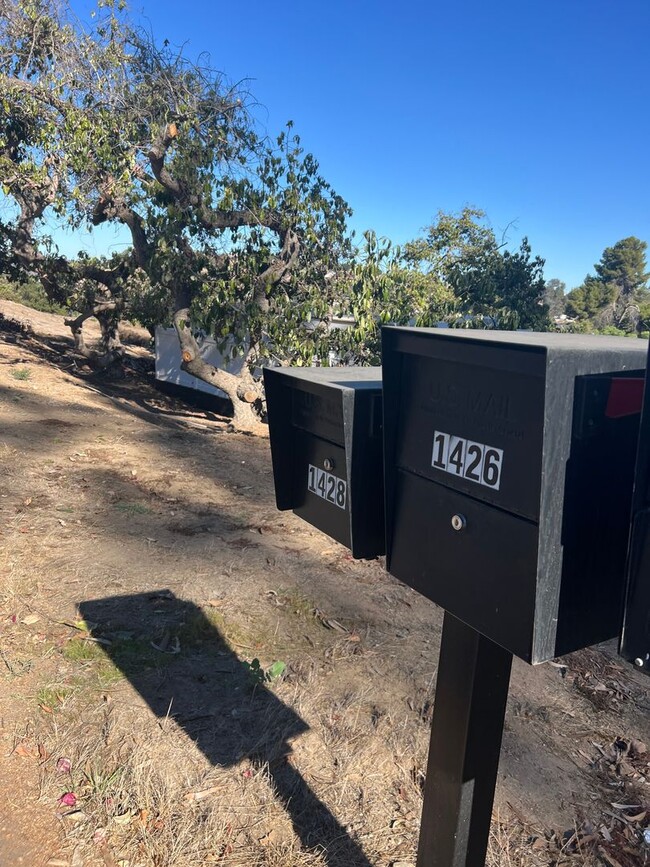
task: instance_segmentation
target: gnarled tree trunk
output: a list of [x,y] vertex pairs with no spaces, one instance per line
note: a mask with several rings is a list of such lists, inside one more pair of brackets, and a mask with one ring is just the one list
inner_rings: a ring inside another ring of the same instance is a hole
[[260,412],[263,400],[263,386],[253,378],[246,363],[240,375],[234,375],[201,359],[199,348],[190,327],[189,310],[185,308],[174,312],[174,326],[179,339],[182,360],[180,368],[203,381],[218,388],[227,395],[233,405],[233,428],[260,436],[268,436],[268,427],[261,422]]
[[[119,334],[119,320],[122,304],[116,300],[108,302],[100,302],[85,309],[78,317],[65,319],[65,324],[71,329],[74,339],[76,352],[86,359],[93,366],[101,369],[105,369],[121,361],[124,355],[124,351]],[[100,350],[92,349],[86,345],[83,329],[84,323],[93,316],[97,319],[101,328]]]

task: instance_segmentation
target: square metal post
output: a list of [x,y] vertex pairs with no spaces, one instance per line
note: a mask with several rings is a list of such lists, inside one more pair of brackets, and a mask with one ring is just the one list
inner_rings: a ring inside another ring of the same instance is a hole
[[512,661],[511,654],[446,612],[444,618],[417,862],[417,867],[483,867],[486,855]]

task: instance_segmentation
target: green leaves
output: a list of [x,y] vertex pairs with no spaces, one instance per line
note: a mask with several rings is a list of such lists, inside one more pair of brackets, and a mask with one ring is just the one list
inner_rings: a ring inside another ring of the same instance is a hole
[[586,323],[591,330],[616,329],[631,332],[644,328],[646,323],[645,306],[650,299],[647,286],[648,278],[645,252],[648,245],[634,236],[622,240],[604,250],[600,260],[595,266],[596,276],[588,274],[582,284],[567,294],[566,305],[568,314]]
[[278,679],[286,671],[286,664],[282,661],[276,661],[265,671],[261,665],[259,659],[255,658],[250,662],[244,661],[242,664],[247,672],[252,683],[256,686],[260,686]]

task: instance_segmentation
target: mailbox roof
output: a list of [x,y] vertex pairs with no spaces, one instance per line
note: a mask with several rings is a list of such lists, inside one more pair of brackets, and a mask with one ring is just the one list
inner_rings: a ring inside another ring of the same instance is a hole
[[647,353],[648,345],[646,341],[624,337],[597,335],[570,334],[555,332],[504,331],[487,329],[410,328],[387,326],[391,330],[406,331],[413,334],[432,335],[445,340],[464,340],[472,342],[495,343],[550,349],[555,352],[564,350],[569,351],[633,351],[638,350],[640,354]]
[[344,390],[349,388],[362,389],[381,388],[382,376],[380,367],[285,367],[267,368],[270,372],[291,377],[302,382],[327,385]]

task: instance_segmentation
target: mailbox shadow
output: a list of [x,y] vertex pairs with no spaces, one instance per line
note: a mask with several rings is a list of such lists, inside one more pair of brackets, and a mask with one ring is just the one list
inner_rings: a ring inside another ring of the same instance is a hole
[[[294,766],[287,759],[292,750],[289,741],[309,729],[307,723],[271,691],[252,677],[250,668],[239,660],[201,609],[191,602],[177,598],[170,590],[113,597],[81,602],[78,606],[94,637],[103,639],[100,646],[122,672],[159,718],[172,718],[213,764],[228,768],[247,758],[257,768],[266,767],[276,795],[286,810],[303,847],[319,849],[328,867],[372,867],[363,851],[311,789]],[[164,650],[173,651],[179,646],[181,651],[168,657],[166,666],[156,665],[155,654],[164,659]]]

